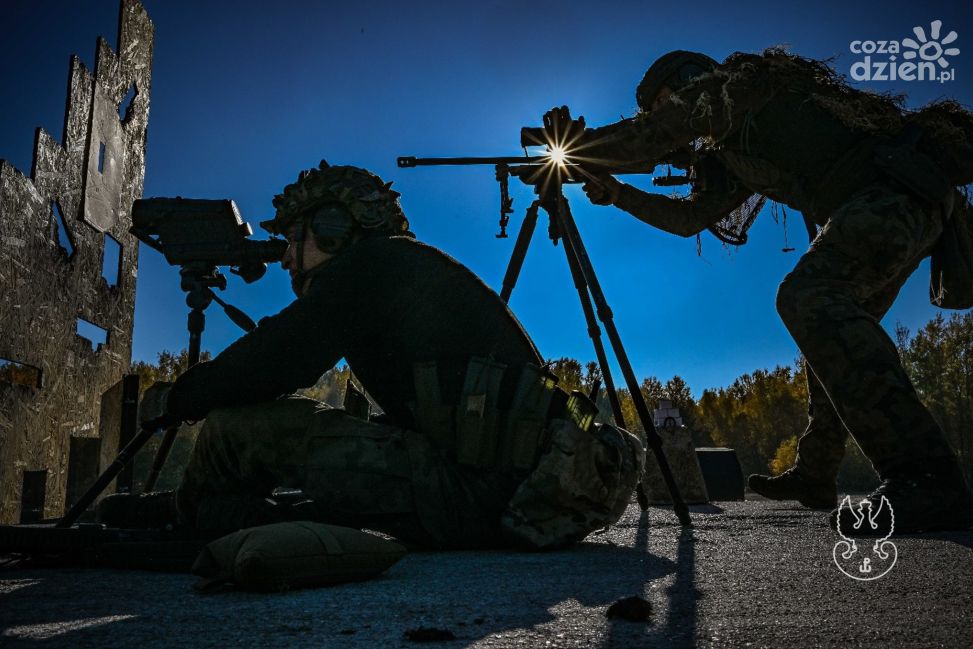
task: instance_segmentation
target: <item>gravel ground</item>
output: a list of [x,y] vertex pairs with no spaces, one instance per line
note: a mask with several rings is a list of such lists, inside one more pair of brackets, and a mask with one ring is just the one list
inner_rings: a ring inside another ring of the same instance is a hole
[[[655,507],[643,515],[634,504],[616,527],[566,551],[546,553],[490,552],[411,553],[376,580],[327,588],[266,595],[237,592],[201,595],[192,591],[193,576],[135,571],[24,568],[14,566],[0,569],[0,646],[173,648],[177,647],[413,647],[426,645],[406,638],[406,631],[422,628],[448,629],[456,639],[432,643],[432,647],[882,647],[971,647],[969,627],[973,617],[973,531],[893,538],[898,552],[894,569],[876,581],[855,581],[840,573],[831,556],[837,538],[820,514],[786,503],[751,501],[693,508],[694,528],[682,529],[668,509]],[[607,608],[620,598],[642,596],[653,606],[648,621],[636,622],[606,618]]]

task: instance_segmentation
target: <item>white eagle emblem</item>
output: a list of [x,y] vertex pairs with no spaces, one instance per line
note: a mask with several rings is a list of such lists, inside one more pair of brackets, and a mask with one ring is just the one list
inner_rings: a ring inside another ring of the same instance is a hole
[[[883,494],[875,511],[872,500],[863,499],[854,507],[850,496],[846,496],[839,506],[836,523],[836,528],[841,539],[834,545],[833,554],[835,564],[847,576],[857,580],[870,581],[882,577],[891,570],[897,559],[897,548],[894,543],[888,540],[894,532],[894,512],[888,499]],[[858,542],[871,541],[871,551],[869,556],[859,551]]]

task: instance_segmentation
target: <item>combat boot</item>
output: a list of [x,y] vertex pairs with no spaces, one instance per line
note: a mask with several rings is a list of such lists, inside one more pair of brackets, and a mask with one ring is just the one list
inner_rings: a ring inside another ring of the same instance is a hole
[[139,494],[115,494],[107,496],[98,503],[96,510],[96,521],[112,528],[141,529],[159,529],[176,527],[182,524],[176,506],[175,491],[162,491]]
[[[864,498],[870,505],[873,512],[880,511],[883,497],[887,498],[894,516],[894,534],[944,530],[963,530],[973,528],[973,496],[958,467],[954,462],[906,474],[891,476],[883,481],[876,490]],[[831,512],[829,520],[832,529],[836,529],[841,507]]]
[[755,474],[748,477],[748,485],[751,490],[773,500],[797,500],[800,504],[813,509],[831,509],[837,507],[837,492],[834,479],[822,479],[803,473],[793,467],[776,476],[770,476]]

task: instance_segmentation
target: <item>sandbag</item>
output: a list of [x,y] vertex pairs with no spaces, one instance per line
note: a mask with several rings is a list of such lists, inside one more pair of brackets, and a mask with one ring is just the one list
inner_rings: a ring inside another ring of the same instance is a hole
[[211,542],[201,551],[191,571],[202,578],[194,587],[198,590],[209,591],[231,582],[241,589],[266,592],[309,588],[369,579],[383,572],[403,557],[407,551],[399,544],[359,530],[332,525],[302,521],[279,523],[240,530]]

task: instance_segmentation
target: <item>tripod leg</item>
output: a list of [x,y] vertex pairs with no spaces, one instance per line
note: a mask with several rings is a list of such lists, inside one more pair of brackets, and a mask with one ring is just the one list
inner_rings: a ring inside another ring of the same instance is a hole
[[143,488],[143,492],[150,492],[154,490],[155,485],[168,457],[179,430],[178,424],[167,429],[154,458],[152,466],[147,477]]
[[[167,460],[180,426],[177,424],[167,429],[154,458],[153,463],[143,488],[143,492],[151,492],[154,488],[160,474]],[[199,362],[201,345],[201,335],[205,325],[205,316],[202,308],[197,307],[191,310],[188,317],[189,343],[187,367],[192,367]]]
[[586,321],[588,334],[592,341],[598,362],[601,369],[614,420],[618,427],[627,428],[601,337],[601,332],[592,306],[588,287],[580,268],[577,258],[572,252],[571,247],[565,243],[564,248],[569,267],[577,290]]
[[[632,397],[636,411],[645,431],[648,443],[653,452],[673,502],[673,508],[682,525],[691,525],[688,508],[683,500],[662,447],[662,441],[657,432],[617,329],[614,324],[612,311],[608,305],[566,201],[561,194],[556,210],[559,226],[564,238],[566,250],[570,249],[568,254],[574,256],[587,284],[597,310],[597,314],[604,327],[615,354]],[[643,508],[648,504],[644,499],[644,490],[640,484],[639,500]]]
[[519,277],[526,254],[535,229],[538,217],[539,201],[534,201],[527,211],[519,232],[503,281],[501,296],[504,303],[508,303],[513,289]]

